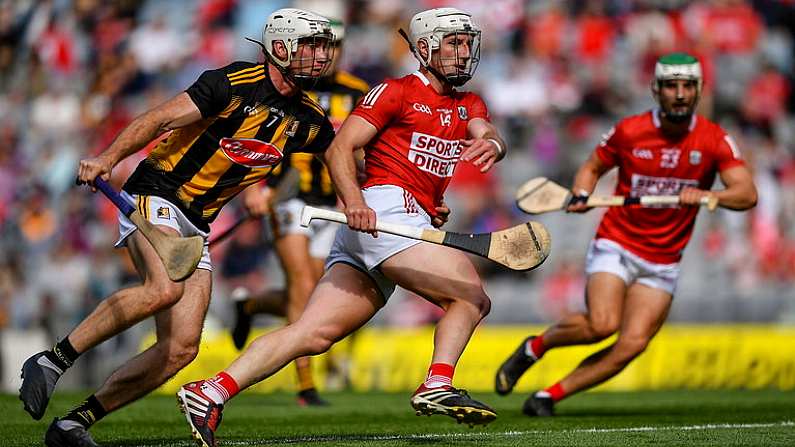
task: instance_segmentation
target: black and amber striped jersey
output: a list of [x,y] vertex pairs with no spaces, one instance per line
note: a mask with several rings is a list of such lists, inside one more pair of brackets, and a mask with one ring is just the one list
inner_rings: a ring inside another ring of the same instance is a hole
[[222,68],[206,71],[186,91],[201,113],[202,119],[190,125],[176,129],[153,149],[149,156],[141,162],[123,187],[130,194],[161,196],[177,205],[198,228],[206,231],[223,206],[246,187],[258,182],[270,174],[275,167],[263,159],[278,149],[286,161],[294,152],[319,153],[326,149],[334,137],[334,129],[322,108],[305,92],[287,98],[278,92],[269,79],[267,66],[248,62],[236,62]]
[[[268,186],[275,186],[281,181],[288,166],[298,170],[300,175],[298,197],[308,204],[331,206],[336,205],[336,195],[328,171],[321,161],[309,154],[303,153],[294,153],[281,164],[267,180]],[[333,75],[321,79],[313,90],[307,94],[318,103],[326,112],[335,130],[339,129],[342,123],[360,99],[368,92],[369,88],[366,82],[350,74],[339,71]]]

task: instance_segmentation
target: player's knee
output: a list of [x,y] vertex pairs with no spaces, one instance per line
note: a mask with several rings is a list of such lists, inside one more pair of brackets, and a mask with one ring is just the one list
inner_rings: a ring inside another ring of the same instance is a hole
[[640,336],[629,336],[623,337],[622,335],[617,342],[618,350],[625,361],[630,361],[645,351],[650,340],[648,337]]
[[339,330],[328,325],[327,327],[317,328],[311,331],[307,339],[306,345],[308,350],[308,355],[317,355],[327,352],[333,345],[338,340],[343,337]]
[[599,318],[595,319],[590,319],[590,326],[593,341],[600,341],[611,336],[612,335],[617,332],[620,323],[618,319],[606,318]]
[[477,307],[480,319],[484,318],[490,313],[491,307],[491,301],[489,297],[484,293],[479,294],[476,299],[474,303]]
[[172,306],[181,299],[184,289],[184,284],[164,280],[163,281],[153,282],[146,285],[146,296],[145,301],[151,313],[154,313]]

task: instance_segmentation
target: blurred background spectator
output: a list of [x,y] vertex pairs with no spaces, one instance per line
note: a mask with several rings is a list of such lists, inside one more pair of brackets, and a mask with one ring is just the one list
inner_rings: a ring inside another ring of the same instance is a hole
[[[451,230],[487,232],[528,218],[512,205],[517,185],[540,174],[566,185],[603,134],[622,116],[643,112],[654,105],[648,86],[657,56],[680,49],[699,56],[705,69],[705,88],[699,112],[723,125],[735,138],[753,170],[760,193],[759,205],[751,213],[703,212],[683,262],[683,275],[670,319],[674,321],[795,321],[795,96],[793,92],[795,52],[795,2],[783,0],[637,0],[491,0],[407,0],[298,1],[228,0],[0,0],[0,252],[0,328],[45,330],[50,341],[60,337],[110,290],[137,279],[125,252],[111,249],[117,233],[115,208],[102,197],[72,186],[78,159],[102,151],[134,116],[186,88],[202,71],[238,60],[262,60],[259,48],[242,37],[259,38],[265,18],[273,9],[293,5],[336,16],[348,25],[342,67],[374,85],[387,76],[402,76],[418,66],[397,32],[418,9],[454,5],[472,13],[483,28],[482,59],[476,76],[466,87],[483,95],[511,148],[509,158],[486,176],[461,162],[446,199],[452,209]],[[487,324],[551,321],[582,305],[582,258],[602,212],[596,210],[580,217],[553,213],[536,218],[551,228],[555,250],[545,265],[530,274],[516,274],[479,260],[495,303]],[[228,324],[232,315],[227,297],[235,285],[254,289],[278,286],[282,273],[265,248],[267,228],[255,224],[242,229],[214,254],[216,288],[209,319]],[[433,307],[416,304],[416,298],[405,293],[378,316],[375,324],[419,324],[435,319]],[[113,180],[117,188],[148,149],[116,167]],[[232,223],[240,211],[231,206],[213,226],[216,234]],[[134,334],[113,342],[134,350],[138,341]],[[612,189],[610,175],[599,187],[605,193]]]

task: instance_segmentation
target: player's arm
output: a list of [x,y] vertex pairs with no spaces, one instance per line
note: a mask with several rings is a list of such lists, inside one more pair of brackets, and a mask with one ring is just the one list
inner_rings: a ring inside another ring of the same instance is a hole
[[488,121],[482,118],[474,118],[468,121],[467,130],[469,138],[461,141],[463,151],[461,157],[465,161],[469,161],[476,166],[481,166],[480,171],[485,173],[497,162],[506,156],[507,146],[494,125]]
[[377,129],[365,119],[355,115],[350,115],[343,124],[325,153],[324,158],[336,190],[344,205],[344,211],[348,220],[348,226],[352,229],[366,232],[375,233],[376,214],[365,202],[357,178],[357,170],[354,152],[357,148],[363,147],[373,139],[377,133]]
[[91,183],[98,175],[105,180],[109,179],[112,170],[120,161],[141,149],[159,135],[165,132],[194,123],[202,118],[200,110],[187,93],[183,92],[166,102],[146,112],[135,119],[120,133],[109,147],[96,157],[81,160],[79,165],[78,178],[78,183]]
[[611,168],[611,167],[600,158],[595,150],[590,156],[580,167],[576,173],[572,187],[573,198],[567,208],[567,212],[586,212],[589,208],[585,203],[589,195],[593,192],[600,177]]
[[734,210],[746,210],[755,206],[757,202],[757,191],[751,174],[748,168],[744,165],[736,165],[720,171],[720,178],[725,186],[725,190],[711,191],[707,191],[695,188],[686,188],[681,191],[680,196],[680,203],[684,205],[692,205],[696,206],[700,204],[700,199],[705,196],[714,196],[718,198],[718,205],[722,207]]

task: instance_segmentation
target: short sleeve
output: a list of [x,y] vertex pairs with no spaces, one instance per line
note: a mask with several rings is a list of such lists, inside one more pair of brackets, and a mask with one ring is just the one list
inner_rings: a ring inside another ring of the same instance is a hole
[[602,135],[602,139],[595,149],[595,153],[604,164],[609,167],[617,166],[618,162],[619,152],[623,145],[622,136],[623,134],[618,126],[614,126],[606,133]]
[[[335,132],[333,126],[327,117],[324,116],[323,120],[319,127],[319,129],[315,135],[308,144],[302,147],[295,152],[320,153],[325,152],[335,137]],[[317,126],[315,123],[313,126]]]
[[202,73],[196,82],[189,87],[186,91],[192,100],[199,109],[203,118],[206,118],[218,115],[227,107],[231,100],[231,86],[225,73],[220,70],[209,70]]
[[745,164],[744,160],[741,158],[741,154],[735,142],[732,137],[724,133],[717,143],[716,150],[716,159],[718,171],[722,171],[735,166],[740,166]]
[[357,106],[351,113],[364,119],[374,126],[379,131],[392,121],[400,112],[402,108],[402,85],[396,82],[388,81],[376,86],[369,91],[362,99]]
[[472,99],[470,102],[468,114],[470,119],[477,118],[481,118],[487,121],[490,121],[490,117],[489,112],[485,103],[478,95],[471,94]]

